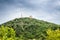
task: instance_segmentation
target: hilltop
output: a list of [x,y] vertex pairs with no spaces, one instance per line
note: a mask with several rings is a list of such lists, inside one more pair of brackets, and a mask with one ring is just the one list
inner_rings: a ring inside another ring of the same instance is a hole
[[[41,20],[37,20],[39,19],[24,17],[26,18],[17,18],[13,20],[7,22],[1,25],[11,27],[16,31],[16,36],[18,37],[23,35],[24,38],[32,39],[34,38],[41,38],[39,37],[46,38],[44,36],[48,35],[46,34],[46,30],[52,28],[50,29],[55,30],[60,27],[59,25],[52,23]],[[36,37],[36,36],[37,36],[38,37]]]

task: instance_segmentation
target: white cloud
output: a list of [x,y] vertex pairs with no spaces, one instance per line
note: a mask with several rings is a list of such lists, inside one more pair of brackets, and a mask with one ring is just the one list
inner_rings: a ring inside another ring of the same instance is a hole
[[58,10],[57,12],[55,8],[57,8],[55,7],[60,5],[60,1],[54,0],[56,1],[48,0],[27,0],[23,2],[22,0],[21,0],[21,4],[20,2],[19,4],[19,0],[18,1],[16,0],[14,1],[17,2],[13,5],[7,5],[6,3],[5,7],[6,7],[5,11],[3,11],[3,14],[6,13],[4,14],[6,15],[1,15],[5,17],[0,17],[1,21],[0,19],[0,23],[1,23],[11,20],[15,18],[17,18],[21,17],[21,12],[23,15],[23,17],[27,17],[32,15],[33,17],[39,19],[52,22],[55,23],[59,23],[58,20],[59,22],[60,18],[57,17],[60,17],[60,12]]

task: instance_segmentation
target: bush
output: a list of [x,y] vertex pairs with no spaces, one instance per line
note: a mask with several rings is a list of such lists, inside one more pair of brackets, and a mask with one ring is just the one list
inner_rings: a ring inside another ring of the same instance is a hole
[[55,30],[48,29],[47,34],[48,35],[46,39],[47,40],[60,40],[60,30],[59,29]]
[[1,26],[0,29],[0,39],[3,40],[14,40],[15,38],[15,33],[14,29],[7,27]]

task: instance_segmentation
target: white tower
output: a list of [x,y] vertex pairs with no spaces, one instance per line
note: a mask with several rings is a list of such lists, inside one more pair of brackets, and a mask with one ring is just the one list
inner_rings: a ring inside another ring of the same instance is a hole
[[22,17],[22,12],[21,14],[21,19]]

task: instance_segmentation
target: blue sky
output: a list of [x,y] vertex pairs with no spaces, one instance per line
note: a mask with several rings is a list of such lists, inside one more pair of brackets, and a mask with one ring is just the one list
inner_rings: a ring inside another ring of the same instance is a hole
[[58,24],[60,24],[60,0],[0,0],[0,24],[1,24],[10,20],[14,20],[13,19],[21,17],[21,12],[23,15],[23,17],[28,17],[32,15],[33,17],[34,18],[46,21]]

